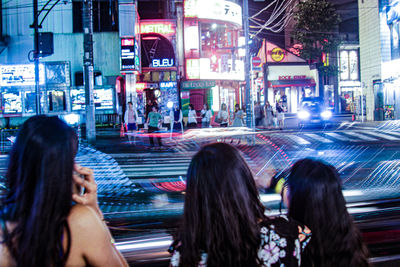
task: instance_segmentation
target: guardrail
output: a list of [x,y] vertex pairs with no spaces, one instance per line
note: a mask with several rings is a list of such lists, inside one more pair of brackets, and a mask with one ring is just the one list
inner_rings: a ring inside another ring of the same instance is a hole
[[117,114],[96,114],[95,117],[96,124],[110,124],[115,125],[120,124],[121,120],[119,115]]

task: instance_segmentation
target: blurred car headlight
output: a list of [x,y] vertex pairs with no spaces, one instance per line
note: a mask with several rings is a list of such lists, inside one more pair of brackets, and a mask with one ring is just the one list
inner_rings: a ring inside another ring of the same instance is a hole
[[321,117],[324,119],[330,119],[332,116],[332,112],[328,110],[326,111],[325,111],[321,113]]
[[62,118],[68,125],[72,126],[76,125],[80,123],[80,116],[78,114],[72,113],[70,114],[69,114],[62,116]]
[[304,111],[299,111],[297,115],[299,116],[297,117],[303,120],[308,119],[310,117],[310,113],[306,111],[302,110]]

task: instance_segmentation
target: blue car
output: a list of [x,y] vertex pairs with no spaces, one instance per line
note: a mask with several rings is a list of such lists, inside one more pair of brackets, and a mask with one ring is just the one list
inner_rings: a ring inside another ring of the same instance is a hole
[[310,126],[319,126],[324,127],[331,123],[332,113],[330,110],[325,107],[323,99],[315,97],[310,97],[308,98],[304,98],[302,102],[299,110],[297,114],[298,119],[299,123],[299,127]]

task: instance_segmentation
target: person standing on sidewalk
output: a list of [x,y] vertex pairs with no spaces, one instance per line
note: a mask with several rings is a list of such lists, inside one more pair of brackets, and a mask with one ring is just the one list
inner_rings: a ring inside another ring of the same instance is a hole
[[280,130],[282,130],[284,126],[284,121],[285,117],[284,114],[284,110],[279,102],[278,104],[277,102],[276,111],[277,115],[277,119],[278,125]]
[[183,134],[183,129],[182,118],[183,120],[182,112],[177,103],[174,106],[174,109],[170,111],[170,121],[171,133],[172,131],[177,132],[182,132]]
[[235,107],[234,119],[232,125],[232,127],[243,127],[243,122],[244,114],[242,110],[240,108],[239,104],[236,104]]
[[193,104],[189,104],[188,120],[187,125],[188,128],[196,128],[197,126],[197,115],[195,110]]
[[259,101],[258,100],[255,104],[254,110],[255,118],[255,125],[256,127],[262,125],[262,121],[264,117],[264,111],[262,106],[261,106]]
[[227,107],[225,103],[224,102],[221,106],[221,110],[218,112],[217,119],[217,123],[221,124],[220,125],[220,127],[228,127],[228,124],[229,114],[227,110]]
[[[148,126],[149,140],[151,147],[154,147],[153,133],[159,131],[159,126],[162,122],[162,117],[158,110],[157,106],[153,105],[152,110],[148,115],[147,122]],[[162,146],[161,137],[159,136],[157,136],[157,140],[158,144],[160,147]]]
[[265,116],[265,125],[269,130],[272,125],[273,127],[273,118],[274,116],[272,107],[269,102],[270,101],[267,101],[264,108]]
[[124,118],[124,122],[125,122],[127,126],[128,136],[129,143],[131,143],[132,137],[133,136],[135,142],[135,138],[134,131],[136,131],[137,127],[136,122],[138,117],[137,114],[136,110],[134,110],[132,102],[128,102],[128,108],[125,113]]
[[201,109],[202,123],[202,128],[207,128],[209,127],[212,115],[211,110],[209,108],[208,103],[204,104],[202,111]]

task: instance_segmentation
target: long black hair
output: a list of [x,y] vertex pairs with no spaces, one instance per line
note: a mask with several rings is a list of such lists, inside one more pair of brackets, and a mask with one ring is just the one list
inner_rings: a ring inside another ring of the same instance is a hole
[[[74,159],[77,152],[78,141],[75,131],[64,122],[56,117],[42,116],[30,117],[23,125],[18,134],[10,154],[8,169],[6,175],[6,183],[9,190],[4,201],[2,211],[4,220],[16,223],[16,227],[5,237],[5,242],[18,266],[64,266],[68,256],[70,244],[69,229],[67,223],[67,217],[70,211],[72,202],[73,171]],[[66,237],[68,241],[66,252],[63,248],[63,241]],[[64,231],[67,231],[67,236],[63,236]]]
[[190,164],[187,175],[187,185],[185,198],[183,222],[178,238],[181,242],[180,252],[181,256],[180,266],[197,266],[202,252],[207,253],[207,267],[228,266],[232,267],[239,266],[258,266],[257,252],[260,245],[260,230],[259,221],[264,218],[265,209],[259,198],[258,192],[250,169],[236,148],[224,143],[214,143],[203,147],[193,158]]
[[346,204],[342,191],[341,181],[335,168],[318,161],[311,159],[304,159],[296,162],[292,168],[287,181],[289,189],[288,193],[289,205],[289,216],[308,226],[311,230],[312,236],[309,246],[307,246],[306,257],[305,261],[310,263],[310,265],[331,267],[342,266],[369,266],[367,258],[368,254],[366,247],[362,241],[360,232],[355,225],[352,218],[347,211]]

